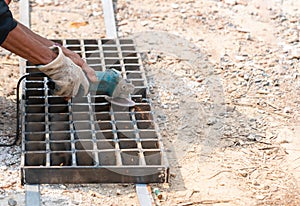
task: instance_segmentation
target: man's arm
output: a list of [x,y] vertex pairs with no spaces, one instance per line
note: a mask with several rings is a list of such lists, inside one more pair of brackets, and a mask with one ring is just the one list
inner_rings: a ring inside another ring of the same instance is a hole
[[[82,68],[90,80],[90,81],[95,82],[97,81],[97,76],[96,78],[95,72],[92,68],[87,65],[87,64],[79,55],[72,51],[64,47],[61,47],[64,54],[68,57],[76,64]],[[24,33],[43,45],[50,47],[54,45],[56,43],[43,37],[35,33],[21,23],[18,23],[18,26],[22,29]]]
[[38,65],[42,65],[38,68],[51,78],[56,83],[55,94],[65,96],[75,96],[78,92],[80,85],[82,85],[84,89],[84,94],[88,94],[89,83],[82,70],[86,72],[88,78],[92,81],[96,81],[97,79],[94,70],[87,65],[85,61],[81,59],[79,55],[65,48],[61,47],[53,46],[54,42],[46,39],[33,32],[23,25],[14,21],[12,15],[7,6],[4,0],[0,0],[0,45],[4,48],[26,59],[32,63]]
[[84,94],[88,94],[89,83],[81,67],[77,65],[69,58],[64,55],[62,50],[60,47],[56,46],[49,48],[48,45],[45,45],[33,36],[32,33],[23,30],[19,23],[12,31],[10,31],[7,37],[1,46],[10,51],[30,61],[31,63],[39,65],[39,70],[43,72],[55,82],[55,89],[53,90],[54,94],[67,97],[75,96],[78,92],[81,84],[84,90]]
[[6,49],[20,56],[34,64],[47,64],[54,60],[56,58],[57,54],[51,50],[48,46],[41,43],[41,42],[34,38],[29,34],[24,31],[20,25],[19,23],[12,31],[10,31],[5,40],[2,44],[1,46]]

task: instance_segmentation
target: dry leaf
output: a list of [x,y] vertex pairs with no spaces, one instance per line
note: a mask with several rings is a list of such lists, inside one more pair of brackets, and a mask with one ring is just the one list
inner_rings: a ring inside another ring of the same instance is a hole
[[86,21],[84,22],[72,22],[70,25],[70,27],[75,28],[77,28],[88,25],[88,22]]

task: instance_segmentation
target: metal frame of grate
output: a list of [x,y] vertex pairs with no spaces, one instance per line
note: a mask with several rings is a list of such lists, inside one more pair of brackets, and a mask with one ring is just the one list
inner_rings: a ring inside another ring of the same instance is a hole
[[[71,40],[55,40],[55,41],[76,52],[87,61],[89,65],[97,71],[101,71],[110,68],[114,68],[122,72],[123,77],[131,80],[135,86],[135,92],[132,98],[136,103],[135,107],[129,108],[109,105],[102,94],[90,94],[85,97],[76,97],[67,101],[65,98],[51,95],[48,86],[50,80],[46,77],[28,77],[24,80],[23,89],[23,96],[21,104],[22,120],[22,158],[21,163],[22,183],[31,184],[93,183],[135,183],[168,182],[169,168],[161,137],[154,120],[151,105],[147,99],[147,84],[140,56],[136,51],[133,40],[129,39]],[[33,72],[38,71],[35,66],[27,62],[25,72]]]

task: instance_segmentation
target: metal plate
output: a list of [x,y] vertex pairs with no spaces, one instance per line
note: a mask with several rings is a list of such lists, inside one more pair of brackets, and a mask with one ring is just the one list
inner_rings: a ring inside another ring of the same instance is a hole
[[[90,94],[85,97],[73,98],[67,101],[62,97],[52,96],[48,86],[50,80],[46,77],[27,77],[23,84],[22,117],[22,183],[34,184],[77,183],[136,183],[167,182],[169,173],[168,164],[162,141],[153,118],[152,108],[146,97],[146,80],[140,56],[135,50],[134,42],[129,39],[103,39],[99,40],[55,40],[82,56],[93,69],[100,71],[110,68],[114,68],[122,72],[123,77],[132,80],[136,90],[132,98],[136,104],[133,108],[127,108],[110,105],[102,94]],[[31,72],[38,71],[35,66],[27,62],[25,72]]]

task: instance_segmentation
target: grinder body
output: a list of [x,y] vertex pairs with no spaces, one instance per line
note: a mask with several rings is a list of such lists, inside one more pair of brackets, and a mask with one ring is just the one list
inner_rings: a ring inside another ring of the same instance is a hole
[[115,90],[120,78],[120,74],[115,71],[116,70],[108,69],[110,70],[102,71],[95,71],[98,82],[94,83],[90,83],[90,86],[89,91],[93,93],[102,94],[108,95],[108,96],[112,97],[113,95],[114,90]]
[[96,71],[97,80],[99,80],[95,83],[90,83],[90,86],[89,91],[92,93],[107,95],[106,100],[115,105],[126,107],[131,107],[135,105],[134,101],[131,100],[130,95],[131,94],[132,94],[134,90],[134,86],[129,80],[123,79],[120,72],[114,69],[108,69],[104,71]]

